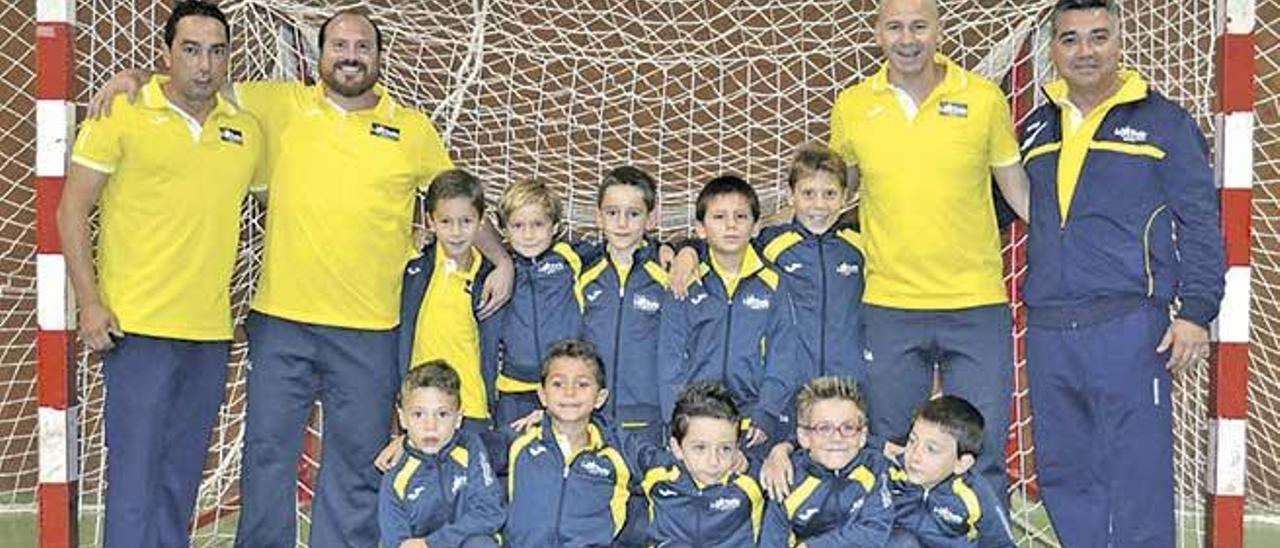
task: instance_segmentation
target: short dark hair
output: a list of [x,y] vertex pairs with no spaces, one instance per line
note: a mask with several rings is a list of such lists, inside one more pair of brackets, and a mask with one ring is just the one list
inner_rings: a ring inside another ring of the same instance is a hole
[[1050,20],[1052,32],[1056,35],[1058,19],[1061,14],[1068,11],[1077,11],[1084,10],[1105,9],[1111,17],[1113,22],[1118,24],[1120,16],[1120,10],[1119,3],[1114,0],[1058,0],[1055,4],[1051,12]]
[[609,172],[599,186],[597,196],[597,206],[602,204],[607,190],[614,186],[627,186],[639,189],[642,193],[647,211],[652,212],[656,206],[656,181],[646,172],[633,166],[625,165],[614,169]]
[[177,26],[181,19],[190,16],[208,17],[216,20],[223,26],[226,39],[230,42],[230,33],[228,21],[222,10],[216,5],[204,0],[183,0],[174,6],[164,26],[163,37],[166,47],[171,47],[176,36]]
[[788,185],[793,190],[800,179],[819,173],[827,173],[834,177],[837,183],[842,189],[847,187],[847,165],[843,158],[833,150],[819,143],[810,143],[801,147],[792,161],[788,175]]
[[697,221],[704,221],[707,205],[710,200],[723,195],[738,194],[748,199],[754,220],[758,220],[760,216],[760,203],[754,188],[742,178],[732,175],[723,175],[712,179],[704,185],[697,197],[695,209],[695,217]]
[[345,15],[353,15],[365,19],[373,28],[375,32],[375,45],[378,53],[383,53],[383,37],[382,32],[376,22],[368,15],[358,10],[352,9],[346,9],[335,13],[329,17],[321,24],[318,34],[318,51],[323,51],[325,42],[327,26],[338,17]]
[[550,370],[550,366],[555,360],[564,358],[581,360],[592,365],[592,372],[598,385],[602,389],[606,388],[606,381],[602,359],[595,345],[585,340],[573,339],[566,339],[556,342],[551,346],[541,364],[541,382],[545,383]]
[[479,215],[483,216],[485,209],[485,201],[483,187],[477,177],[463,169],[450,169],[441,173],[434,178],[427,191],[425,200],[427,213],[434,216],[435,208],[439,202],[447,199],[460,198],[467,198],[475,208]]
[[671,421],[671,436],[682,443],[687,431],[690,420],[699,417],[723,420],[731,422],[737,432],[741,416],[729,390],[724,384],[712,381],[698,381],[688,385],[681,393],[676,402]]
[[981,454],[983,447],[985,421],[979,410],[965,399],[951,395],[944,395],[921,404],[912,422],[923,420],[937,425],[944,431],[956,439],[958,456],[968,454],[976,458]]
[[400,389],[400,400],[401,406],[410,393],[416,389],[435,388],[453,397],[460,402],[460,378],[456,371],[444,360],[432,360],[423,363],[411,369],[402,381]]

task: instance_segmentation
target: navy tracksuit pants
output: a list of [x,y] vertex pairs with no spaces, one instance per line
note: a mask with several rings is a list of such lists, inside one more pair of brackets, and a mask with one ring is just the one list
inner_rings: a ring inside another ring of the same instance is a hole
[[106,443],[108,454],[104,546],[108,548],[159,547],[188,547],[191,519],[207,454],[211,431],[224,396],[230,346],[228,341],[188,341],[126,334],[111,351],[104,353]]
[[1155,351],[1170,322],[1167,307],[1149,302],[1100,320],[1089,310],[1043,314],[1030,308],[1027,346],[1037,470],[1041,492],[1051,520],[1064,547],[1138,547],[1167,548],[1175,545],[1172,426],[1170,374],[1164,367],[1168,356]]
[[321,464],[311,510],[310,547],[376,547],[380,535],[376,517],[380,475],[371,463],[388,441],[398,379],[395,332],[363,330],[305,324],[253,312],[248,319],[250,369],[240,489],[242,504],[235,545],[241,548],[291,548],[295,545],[296,527],[297,464],[304,438],[304,432],[314,401],[320,400],[323,412]]

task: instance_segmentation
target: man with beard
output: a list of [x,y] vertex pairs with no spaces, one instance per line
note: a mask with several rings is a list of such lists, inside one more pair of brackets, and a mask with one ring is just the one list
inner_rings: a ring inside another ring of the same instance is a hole
[[[934,0],[883,0],[875,24],[875,37],[888,61],[878,73],[839,94],[831,116],[831,148],[842,155],[850,167],[849,188],[861,186],[860,219],[867,259],[864,301],[869,382],[867,392],[872,435],[901,446],[910,428],[913,410],[930,395],[935,365],[940,369],[943,390],[972,402],[988,421],[986,448],[977,466],[997,492],[1004,493],[1003,449],[1007,433],[1012,367],[1011,318],[1002,277],[1001,247],[990,184],[992,174],[1008,203],[1025,219],[1027,187],[1006,101],[999,87],[935,52],[941,35],[938,9]],[[923,162],[920,151],[929,151]]]
[[[262,131],[252,116],[217,96],[226,79],[230,47],[226,16],[212,3],[195,0],[177,3],[163,30],[165,74],[156,74],[143,86],[138,103],[118,102],[113,115],[84,123],[79,132],[56,219],[79,309],[78,333],[88,350],[101,352],[105,382],[106,443],[108,451],[104,546],[188,547],[189,529],[212,429],[223,397],[232,332],[230,285],[238,243],[240,211],[265,149]],[[96,202],[100,208],[96,270],[89,221]]]
[[1122,45],[1118,4],[1113,0],[1058,0],[1052,14],[1050,56],[1061,79],[1043,87],[1049,101],[1031,113],[1023,129],[1023,160],[1031,179],[1031,223],[1025,296],[1028,311],[1027,347],[1039,483],[1050,518],[1065,546],[1167,547],[1175,545],[1171,376],[1210,355],[1208,326],[1216,316],[1224,291],[1224,246],[1219,223],[1219,205],[1201,127],[1186,111],[1153,89],[1137,71],[1120,68]]
[[[395,101],[378,83],[383,45],[380,31],[367,16],[344,10],[325,21],[319,32],[321,84],[309,86],[298,82],[246,82],[226,91],[260,120],[267,137],[267,210],[263,267],[247,328],[250,343],[247,410],[240,491],[242,507],[235,546],[254,548],[294,546],[297,463],[312,402],[318,398],[324,408],[323,460],[312,505],[311,546],[376,546],[378,536],[376,513],[379,475],[371,463],[387,440],[398,381],[395,332],[404,264],[413,256],[412,225],[416,193],[453,165],[428,117]],[[510,295],[513,266],[493,228],[485,223],[476,244],[497,266],[480,314],[495,311]],[[129,71],[118,76],[99,93],[99,98],[136,89],[141,72]]]

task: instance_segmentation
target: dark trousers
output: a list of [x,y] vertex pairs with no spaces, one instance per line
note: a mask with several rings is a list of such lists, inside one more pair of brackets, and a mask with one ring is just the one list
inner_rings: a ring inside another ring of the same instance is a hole
[[110,351],[104,354],[106,442],[108,454],[104,545],[109,548],[152,547],[188,547],[192,514],[207,454],[211,431],[224,395],[230,343],[176,340],[128,334]]
[[319,399],[323,413],[322,460],[311,511],[310,547],[376,547],[379,535],[376,513],[380,476],[371,462],[387,443],[397,387],[396,340],[394,331],[371,331],[305,324],[253,312],[248,319],[250,369],[241,479],[242,507],[235,545],[242,548],[293,548],[296,534],[297,465],[312,404]]
[[964,398],[981,412],[985,421],[985,437],[982,454],[975,465],[1003,500],[1006,492],[1005,447],[1007,441],[1012,388],[1013,357],[1011,312],[1006,304],[956,310],[904,310],[865,305],[866,336],[869,380],[866,396],[872,435],[881,440],[904,440],[909,433],[914,411],[930,397],[935,363],[940,368],[943,392]]
[[1042,495],[1055,530],[1065,547],[1115,546],[1120,547],[1166,547],[1175,546],[1171,377],[1165,366],[1168,354],[1157,354],[1155,350],[1169,324],[1167,308],[1149,304],[1125,314],[1094,324],[1058,327],[1029,326],[1027,337],[1028,365],[1038,477]]

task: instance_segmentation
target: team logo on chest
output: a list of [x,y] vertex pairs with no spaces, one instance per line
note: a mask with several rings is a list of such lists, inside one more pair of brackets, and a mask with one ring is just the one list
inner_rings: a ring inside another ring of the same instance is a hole
[[401,132],[399,128],[394,127],[376,122],[371,123],[370,135],[393,141],[400,141],[401,136]]
[[967,118],[968,112],[968,106],[964,103],[948,101],[941,101],[939,108],[939,114],[943,116],[963,118]]
[[933,508],[933,514],[940,520],[948,524],[959,525],[964,521],[964,518],[953,511],[948,507],[939,505]]
[[588,291],[585,295],[585,297],[588,302],[595,302],[600,296],[604,292],[599,288]]
[[817,507],[812,507],[799,512],[796,516],[796,520],[801,523],[806,522],[812,518],[820,509]]
[[859,271],[859,266],[855,264],[841,262],[836,269],[837,274],[847,277],[857,274]]
[[783,269],[788,273],[794,273],[800,270],[803,266],[803,264],[798,262],[794,262],[784,266]]
[[539,273],[545,276],[553,275],[563,271],[565,267],[564,263],[547,261],[541,264],[538,269]]
[[766,297],[762,297],[752,294],[750,294],[743,298],[743,305],[752,310],[767,310],[770,306],[770,300]]
[[730,497],[723,497],[715,500],[710,504],[710,509],[719,512],[729,512],[738,509],[741,505],[741,500]]
[[644,295],[636,295],[633,299],[633,307],[637,310],[645,312],[655,312],[659,310],[661,304],[657,301]]
[[588,461],[583,463],[581,467],[583,471],[595,476],[603,477],[607,477],[610,475],[610,471],[594,461]]
[[708,295],[707,293],[701,293],[692,296],[688,299],[692,305],[698,305],[706,299]]
[[241,131],[234,128],[226,127],[219,127],[219,137],[221,141],[237,145],[243,145],[243,135]]
[[1136,129],[1127,125],[1114,130],[1113,135],[1128,143],[1147,142],[1148,133],[1145,131]]
[[456,495],[467,483],[467,477],[464,475],[454,476],[451,487],[451,494]]

